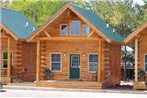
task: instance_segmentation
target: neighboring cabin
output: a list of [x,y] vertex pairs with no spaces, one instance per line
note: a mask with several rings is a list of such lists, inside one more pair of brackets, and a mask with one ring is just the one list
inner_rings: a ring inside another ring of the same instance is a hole
[[4,8],[0,8],[0,66],[0,81],[4,82],[2,83],[17,82],[22,80],[25,81],[32,81],[36,80],[36,43],[31,43],[33,42],[28,43],[24,40],[27,38],[36,30],[36,26],[21,13],[17,11],[11,10]]
[[[147,89],[147,85],[146,87],[147,84],[145,86],[145,81],[147,82],[147,22],[144,23],[144,24],[135,31],[128,36],[124,41],[126,44],[130,44],[135,43],[135,78],[134,89]],[[145,79],[140,78],[142,77]],[[141,74],[142,72],[142,76]]]
[[[62,8],[54,15],[50,19],[50,20],[43,25],[30,36],[27,40],[27,42],[37,42],[37,58],[36,64],[37,68],[35,85],[38,86],[59,87],[76,88],[105,88],[110,86],[114,86],[120,83],[121,73],[120,63],[121,65],[121,44],[123,43],[123,39],[115,30],[99,17],[94,13],[90,11],[77,6],[73,4],[67,4]],[[55,81],[51,81],[45,80],[45,69],[49,69],[53,72],[53,76]],[[95,73],[97,77],[97,81],[94,77]]]

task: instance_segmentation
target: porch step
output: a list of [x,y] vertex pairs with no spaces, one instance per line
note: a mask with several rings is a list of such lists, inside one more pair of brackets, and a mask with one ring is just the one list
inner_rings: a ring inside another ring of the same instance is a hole
[[147,84],[146,86],[145,82],[134,82],[133,87],[133,89],[143,90],[147,90]]
[[101,89],[102,87],[102,83],[95,82],[83,81],[56,81],[52,80],[54,81],[39,81],[35,82],[36,86],[41,87],[47,87],[62,88],[77,88],[80,89],[78,88],[83,89]]

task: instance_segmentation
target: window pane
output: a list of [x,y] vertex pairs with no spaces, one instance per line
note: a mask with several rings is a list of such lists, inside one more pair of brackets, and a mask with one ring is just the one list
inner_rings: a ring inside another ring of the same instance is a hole
[[7,59],[7,52],[3,52],[3,59]]
[[7,68],[7,60],[3,60],[3,68]]
[[52,62],[60,62],[60,54],[52,54],[51,57]]
[[147,55],[145,55],[145,63],[147,63]]
[[89,26],[87,24],[83,24],[83,35],[88,35],[90,31],[90,30]]
[[80,21],[72,21],[70,24],[70,31],[71,35],[80,35]]
[[[3,52],[3,59],[7,59],[8,57],[7,58],[8,52]],[[12,51],[11,54],[10,58],[12,59]]]
[[90,54],[89,57],[89,71],[97,71],[98,65],[98,55],[96,54]]
[[145,64],[145,71],[147,71],[147,64]]
[[52,66],[51,69],[54,70],[60,70],[60,66],[61,62],[60,63],[61,59],[61,55],[59,54],[51,54],[51,63],[52,61],[51,66]]
[[11,53],[11,56],[10,57],[12,61],[12,51]]
[[98,55],[89,55],[89,62],[98,62]]
[[52,70],[60,70],[60,63],[52,63]]
[[97,71],[97,65],[99,64],[95,63],[89,63],[89,71]]
[[61,25],[61,32],[60,30],[61,35],[67,35],[68,33],[68,26],[66,25]]

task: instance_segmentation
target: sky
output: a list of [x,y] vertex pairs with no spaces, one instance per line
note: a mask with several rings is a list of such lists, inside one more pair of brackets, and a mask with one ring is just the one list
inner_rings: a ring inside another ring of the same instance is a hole
[[144,5],[143,0],[133,0],[134,2],[135,3],[139,3],[137,4],[143,5],[143,3]]

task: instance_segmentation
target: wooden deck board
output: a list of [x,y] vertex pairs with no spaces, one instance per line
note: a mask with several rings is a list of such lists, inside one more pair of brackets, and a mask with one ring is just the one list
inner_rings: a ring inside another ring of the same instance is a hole
[[0,81],[3,83],[11,83],[11,77],[0,77]]
[[147,91],[147,85],[146,87],[145,82],[134,82],[133,87],[133,89],[140,89],[141,91],[141,89],[145,90],[146,89]]
[[101,83],[94,81],[59,81],[53,80],[49,80],[47,81],[35,81],[35,85],[39,87],[47,87],[62,88],[74,88],[89,89],[101,89],[102,87],[102,83]]

